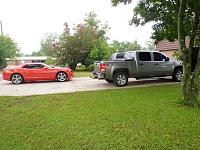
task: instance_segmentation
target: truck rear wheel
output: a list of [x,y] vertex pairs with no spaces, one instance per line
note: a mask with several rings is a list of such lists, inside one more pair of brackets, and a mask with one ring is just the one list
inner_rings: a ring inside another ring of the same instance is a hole
[[127,85],[128,83],[128,76],[126,72],[117,72],[114,76],[114,82],[118,87],[122,87]]

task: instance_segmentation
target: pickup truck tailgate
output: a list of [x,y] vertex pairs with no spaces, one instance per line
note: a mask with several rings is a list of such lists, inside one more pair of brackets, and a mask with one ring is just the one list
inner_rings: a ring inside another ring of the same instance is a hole
[[102,62],[98,61],[95,61],[94,64],[94,71],[96,72],[100,72],[100,63]]

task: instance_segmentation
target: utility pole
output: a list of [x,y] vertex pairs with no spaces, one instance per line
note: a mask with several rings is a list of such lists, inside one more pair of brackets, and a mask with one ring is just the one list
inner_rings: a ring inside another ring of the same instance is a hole
[[1,32],[1,35],[3,35],[3,31],[2,22],[0,19]]

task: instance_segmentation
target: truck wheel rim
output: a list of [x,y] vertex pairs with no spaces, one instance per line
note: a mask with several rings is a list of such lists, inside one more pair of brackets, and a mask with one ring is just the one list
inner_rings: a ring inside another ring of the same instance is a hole
[[126,83],[126,76],[124,75],[121,75],[117,76],[117,81],[118,85],[125,85]]
[[181,81],[182,79],[183,74],[182,71],[178,71],[176,74],[176,77],[178,81]]
[[66,79],[67,78],[65,73],[59,73],[57,77],[57,80],[60,81],[65,81]]
[[22,82],[22,78],[21,75],[15,74],[17,75],[13,75],[12,80],[14,84],[20,84]]

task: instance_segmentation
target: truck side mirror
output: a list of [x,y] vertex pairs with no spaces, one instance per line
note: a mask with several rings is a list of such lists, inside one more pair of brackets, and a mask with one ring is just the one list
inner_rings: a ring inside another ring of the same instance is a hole
[[170,58],[166,57],[165,61],[169,61],[169,59]]

